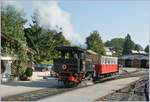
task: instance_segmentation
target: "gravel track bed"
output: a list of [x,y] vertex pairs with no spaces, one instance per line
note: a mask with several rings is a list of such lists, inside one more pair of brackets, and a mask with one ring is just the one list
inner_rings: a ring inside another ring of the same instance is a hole
[[117,90],[114,90],[116,91],[105,96],[101,97],[95,100],[98,101],[149,101],[149,96],[148,98],[149,92],[149,88],[148,90],[149,83],[149,79],[148,75],[145,75],[143,76],[138,80],[134,82],[133,82],[125,87],[121,89]]
[[[42,89],[30,92],[28,92],[24,93],[11,96],[6,97],[2,97],[2,101],[34,101],[48,97],[50,97],[54,95],[61,94],[65,92],[71,91],[81,88],[87,87],[95,84],[86,84],[86,81],[83,81],[82,84],[77,87],[73,88],[64,88],[63,86],[59,87],[53,88]],[[145,75],[145,73],[140,73],[140,71],[136,71],[134,72],[122,74],[115,76],[107,78],[102,79],[97,82],[96,83],[96,84],[111,80],[115,80],[123,78],[134,77]],[[119,96],[118,94],[117,96]]]

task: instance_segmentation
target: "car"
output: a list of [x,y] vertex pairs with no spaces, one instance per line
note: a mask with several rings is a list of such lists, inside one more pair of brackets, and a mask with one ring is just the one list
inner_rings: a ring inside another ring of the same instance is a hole
[[42,71],[40,72],[45,71],[47,70],[47,65],[45,64],[36,64],[35,67],[35,71]]

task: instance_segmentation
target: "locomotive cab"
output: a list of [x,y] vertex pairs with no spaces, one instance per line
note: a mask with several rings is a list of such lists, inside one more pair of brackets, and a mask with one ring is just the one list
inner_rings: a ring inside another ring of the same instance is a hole
[[54,49],[58,51],[59,51],[60,55],[59,57],[54,59],[54,71],[58,73],[68,72],[75,73],[80,73],[84,71],[83,66],[82,64],[85,59],[84,51],[76,47],[58,47]]

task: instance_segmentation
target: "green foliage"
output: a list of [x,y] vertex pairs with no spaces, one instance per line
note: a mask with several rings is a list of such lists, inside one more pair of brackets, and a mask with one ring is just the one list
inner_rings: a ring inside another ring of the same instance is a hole
[[105,46],[110,47],[114,52],[115,50],[115,56],[121,56],[122,54],[123,47],[124,41],[124,39],[122,38],[115,38],[111,39],[111,41],[107,41],[105,42]]
[[13,62],[11,66],[12,70],[11,69],[12,73],[13,74],[17,77],[21,75],[25,72],[26,68],[26,67],[25,63],[17,60]]
[[100,35],[98,31],[94,31],[90,34],[91,35],[86,38],[87,49],[90,49],[96,52],[101,55],[104,55],[105,54],[104,45],[101,39]]
[[24,14],[23,15],[22,11],[20,11],[16,10],[13,6],[2,6],[1,11],[1,31],[6,34],[9,35],[9,36],[14,38],[20,41],[25,41],[24,32],[23,33],[24,25],[26,22],[26,20]]
[[65,45],[70,45],[70,42],[67,40],[65,38],[62,33],[63,32],[58,32],[60,33],[57,33],[53,35],[54,37],[53,41],[54,39],[54,43],[56,46],[57,47]]
[[44,60],[44,61],[40,63],[42,64],[53,64],[53,60],[48,60],[50,61]]
[[112,47],[112,42],[108,40],[103,44],[108,47]]
[[12,56],[17,53],[18,56],[17,57],[21,60],[25,60],[27,56],[26,55],[26,51],[25,51],[27,47],[26,44],[26,40],[24,36],[24,25],[26,22],[26,20],[24,14],[20,11],[16,10],[15,7],[11,6],[2,6],[1,13],[1,28],[3,33],[4,33],[13,39],[17,40],[18,42],[18,49],[11,48],[11,44],[6,42],[3,42],[2,45],[5,54]]
[[14,48],[11,43],[6,41],[7,42],[2,42],[2,46],[3,52],[2,50],[2,55],[6,56],[10,56],[15,57],[19,60],[17,61],[22,61],[18,63],[16,63],[16,64],[15,67],[16,65],[15,71],[16,69],[15,75],[17,75],[17,76],[21,74],[26,69],[26,65],[22,63],[26,63],[27,61],[28,56],[27,55],[27,51],[26,38],[24,36],[24,25],[26,22],[25,16],[24,15],[22,11],[18,11],[15,7],[11,6],[2,6],[1,11],[1,27],[2,33],[6,34],[11,39],[16,42],[17,42],[17,44]]
[[14,75],[18,77],[18,76],[22,74],[20,70],[22,68],[20,64],[16,63],[18,64],[15,64],[14,68],[15,67],[14,71]]
[[24,32],[25,30],[25,36],[27,40],[27,43],[29,47],[35,50],[35,53],[33,57],[34,58],[34,62],[36,63],[40,63],[46,60],[48,61],[53,59],[54,56],[57,56],[57,54],[54,50],[53,51],[54,47],[59,46],[70,45],[70,42],[67,40],[65,38],[62,33],[62,32],[57,33],[57,31],[53,30],[45,29],[39,26],[38,21],[38,16],[35,12],[35,15],[33,17],[33,24],[29,26],[31,27],[25,29]]
[[123,47],[123,55],[130,54],[131,54],[131,50],[135,49],[134,48],[134,43],[131,39],[130,35],[128,33],[127,36],[126,35]]
[[140,51],[143,50],[142,46],[138,44],[135,44],[134,50]]
[[145,52],[149,53],[149,45],[147,45],[144,50]]
[[33,72],[32,68],[27,68],[25,72],[25,74],[27,77],[31,77],[33,73]]

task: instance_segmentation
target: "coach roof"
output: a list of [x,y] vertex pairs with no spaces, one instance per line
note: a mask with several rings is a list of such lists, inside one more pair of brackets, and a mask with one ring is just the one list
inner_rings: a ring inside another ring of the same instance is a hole
[[59,51],[72,52],[72,51],[79,52],[84,52],[84,50],[78,47],[67,46],[63,46],[61,47],[57,47],[53,49]]

